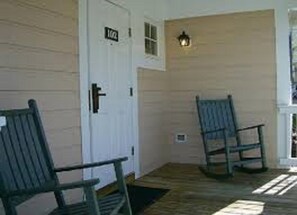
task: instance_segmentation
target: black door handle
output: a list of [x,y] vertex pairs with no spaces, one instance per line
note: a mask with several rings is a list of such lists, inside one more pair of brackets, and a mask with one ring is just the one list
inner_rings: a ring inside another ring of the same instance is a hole
[[98,113],[99,107],[99,97],[102,96],[106,96],[106,93],[98,93],[102,90],[100,86],[99,88],[96,83],[93,83],[92,86],[92,93],[93,109],[93,113]]

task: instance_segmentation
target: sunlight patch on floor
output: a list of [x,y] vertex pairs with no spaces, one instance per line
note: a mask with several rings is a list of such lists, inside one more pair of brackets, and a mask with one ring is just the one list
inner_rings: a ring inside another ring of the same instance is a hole
[[297,173],[297,167],[291,167],[288,172],[291,173]]
[[254,194],[277,195],[283,195],[289,190],[294,187],[297,183],[297,175],[293,175],[283,174],[270,181],[264,185],[257,189],[252,192]]
[[231,204],[217,212],[216,212],[212,215],[231,215],[235,214],[248,215],[259,215],[263,213],[265,203],[263,202],[256,201],[242,200],[237,200],[237,201]]

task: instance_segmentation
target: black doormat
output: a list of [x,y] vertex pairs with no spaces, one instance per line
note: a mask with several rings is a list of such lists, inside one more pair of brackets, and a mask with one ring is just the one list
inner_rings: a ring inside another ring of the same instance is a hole
[[127,189],[129,194],[129,197],[133,214],[134,215],[140,214],[146,208],[154,203],[163,196],[169,191],[169,189],[155,188],[145,187],[141,186],[127,185]]

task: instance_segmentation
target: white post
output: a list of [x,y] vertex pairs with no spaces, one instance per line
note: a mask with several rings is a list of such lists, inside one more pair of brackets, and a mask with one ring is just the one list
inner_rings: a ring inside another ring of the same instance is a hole
[[286,115],[286,132],[287,130],[286,139],[286,155],[287,159],[290,159],[292,155],[291,156],[292,146],[292,114],[288,113]]

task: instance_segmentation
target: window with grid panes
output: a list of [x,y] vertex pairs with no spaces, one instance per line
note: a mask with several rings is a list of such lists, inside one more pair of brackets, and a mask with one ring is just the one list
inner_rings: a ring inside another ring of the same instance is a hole
[[145,53],[149,55],[159,56],[158,55],[158,48],[157,27],[149,23],[145,22]]

